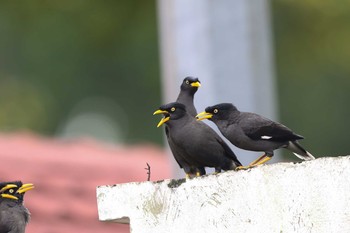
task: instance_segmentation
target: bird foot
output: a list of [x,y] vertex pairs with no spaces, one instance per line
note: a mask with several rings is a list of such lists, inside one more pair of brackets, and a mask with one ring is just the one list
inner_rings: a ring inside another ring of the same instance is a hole
[[235,171],[243,170],[247,170],[255,167],[255,165],[250,165],[246,166],[239,166],[235,168]]

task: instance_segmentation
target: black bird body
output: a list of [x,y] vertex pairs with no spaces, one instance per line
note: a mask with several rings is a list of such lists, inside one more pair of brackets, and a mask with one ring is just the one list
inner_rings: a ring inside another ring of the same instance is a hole
[[[197,111],[194,105],[194,96],[200,86],[200,82],[198,78],[192,77],[186,77],[183,81],[180,87],[180,91],[176,101],[177,102],[185,105],[187,111],[194,119],[197,114]],[[180,168],[186,168],[185,171],[189,176],[203,175],[207,173],[206,172],[204,167],[194,167],[189,166],[189,162],[187,161],[185,156],[182,154],[181,149],[176,146],[176,145],[169,136],[169,130],[167,124],[165,127],[165,131],[168,143],[174,157]]]
[[211,106],[206,108],[204,112],[197,115],[207,115],[200,119],[208,119],[214,122],[217,126],[222,134],[234,145],[242,149],[253,151],[263,151],[269,157],[273,157],[273,151],[279,148],[285,148],[290,150],[298,157],[305,160],[315,159],[311,154],[301,147],[301,145],[296,141],[304,138],[300,135],[296,134],[287,127],[257,114],[248,112],[240,112],[234,105],[227,103]]
[[169,116],[162,119],[159,125],[166,123],[169,130],[168,138],[176,147],[176,149],[182,157],[186,161],[186,165],[182,164],[184,171],[195,168],[204,167],[214,167],[218,173],[221,169],[226,170],[231,170],[241,165],[234,153],[216,132],[207,125],[201,122],[198,122],[196,119],[186,112],[186,107],[182,104],[174,102],[160,107],[159,110],[168,112]]
[[19,180],[14,182],[4,182],[0,183],[0,233],[24,233],[26,225],[30,218],[30,214],[27,208],[23,204],[23,200],[25,192],[35,187],[31,184],[23,184]]
[[29,216],[30,216],[28,209],[12,200],[2,200],[4,201],[0,201],[0,233],[24,233],[25,231],[25,227],[29,220]]
[[180,168],[184,169],[185,173],[189,176],[196,176],[198,171],[198,175],[204,175],[205,173],[205,169],[203,168],[198,168],[195,166],[191,165],[191,161],[188,158],[187,159],[185,154],[183,154],[182,149],[177,146],[177,145],[172,139],[169,134],[169,130],[168,126],[165,127],[166,131],[167,139],[170,149],[171,150],[174,157]]
[[263,151],[272,154],[273,150],[277,149],[281,147],[287,146],[290,140],[294,140],[303,139],[303,137],[299,135],[294,134],[290,129],[279,123],[270,120],[253,113],[241,112],[235,112],[236,114],[231,114],[232,120],[230,121],[222,120],[218,120],[215,122],[218,127],[224,136],[232,143],[236,146],[242,149],[254,151]]

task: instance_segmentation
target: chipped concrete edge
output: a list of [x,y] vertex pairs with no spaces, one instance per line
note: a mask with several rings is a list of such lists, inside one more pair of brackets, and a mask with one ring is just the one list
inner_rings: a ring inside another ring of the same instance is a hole
[[[310,230],[314,228],[321,232],[323,228],[313,220],[323,218],[314,213],[313,208],[324,209],[328,204],[324,202],[329,196],[333,198],[340,193],[348,193],[349,198],[343,196],[336,198],[343,202],[332,211],[342,215],[342,208],[350,208],[350,182],[345,178],[350,176],[350,156],[342,156],[338,157],[325,157],[314,160],[299,163],[287,162],[264,165],[251,169],[240,171],[230,171],[219,174],[212,174],[188,180],[182,179],[176,180],[170,179],[154,182],[150,181],[101,186],[97,187],[97,196],[99,221],[111,221],[119,223],[131,223],[135,232],[143,232],[138,230],[138,226],[144,230],[150,227],[155,232],[161,232],[166,229],[169,233],[169,226],[174,226],[178,230],[185,226],[184,232],[191,229],[191,221],[202,222],[201,218],[192,215],[191,211],[216,213],[225,229],[232,227],[232,214],[239,223],[251,215],[250,221],[245,222],[246,226],[242,232],[250,226],[252,230],[262,227],[267,228],[266,222],[274,221],[280,224],[280,230],[288,231],[289,227],[299,224],[301,229],[310,232],[318,232]],[[222,230],[217,224],[216,216],[204,216],[207,220],[202,223],[203,229]],[[293,222],[294,218],[291,214],[312,216],[303,223]],[[302,213],[292,208],[290,201],[294,205],[306,206]],[[257,204],[265,209],[255,217]],[[268,213],[275,213],[267,219],[262,218],[264,210]],[[296,193],[300,198],[289,197],[292,193]],[[186,215],[193,216],[190,221],[186,220]],[[308,201],[315,205],[311,208]],[[239,199],[244,204],[235,202]],[[310,194],[304,191],[311,189]],[[272,202],[269,206],[264,202]],[[292,209],[296,213],[289,213]],[[271,227],[271,231],[277,230]],[[225,218],[231,220],[226,222]],[[288,198],[284,198],[287,194]]]

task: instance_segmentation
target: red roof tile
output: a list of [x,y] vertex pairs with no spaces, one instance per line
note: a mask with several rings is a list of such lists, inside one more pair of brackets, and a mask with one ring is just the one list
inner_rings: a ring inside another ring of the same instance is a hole
[[96,186],[103,185],[147,180],[146,168],[146,161],[151,165],[151,180],[171,178],[170,164],[164,150],[152,145],[124,146],[119,146],[100,143],[93,140],[86,140],[66,141],[44,138],[30,134],[0,134],[0,158],[1,162],[0,179],[4,181],[21,180],[26,183],[34,183],[36,188],[28,192],[25,198],[25,204],[32,213],[32,217],[27,229],[26,233],[70,233],[74,232],[91,233],[102,232],[106,233],[129,232],[129,226],[112,223],[99,222],[97,214],[96,193]]

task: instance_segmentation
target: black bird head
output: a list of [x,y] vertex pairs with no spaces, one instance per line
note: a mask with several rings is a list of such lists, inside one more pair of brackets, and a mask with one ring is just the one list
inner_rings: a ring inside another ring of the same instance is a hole
[[186,77],[183,81],[183,82],[180,88],[181,88],[181,91],[186,92],[187,92],[192,95],[194,95],[198,89],[201,85],[201,84],[198,78],[190,77]]
[[220,104],[219,104],[207,107],[204,112],[199,113],[196,117],[199,121],[200,120],[208,119],[213,121],[218,120],[227,120],[232,112],[237,111],[237,109],[233,104],[229,103],[222,103]]
[[154,112],[153,115],[162,114],[163,114],[163,117],[158,124],[157,127],[159,127],[171,119],[172,120],[176,120],[182,117],[186,114],[186,109],[185,105],[175,102],[171,102],[173,103],[166,104],[159,107],[159,109]]
[[15,181],[13,182],[0,182],[0,202],[2,198],[3,199],[8,199],[15,200],[21,202],[23,202],[24,193],[34,188],[34,185],[30,183],[24,184],[20,181]]

